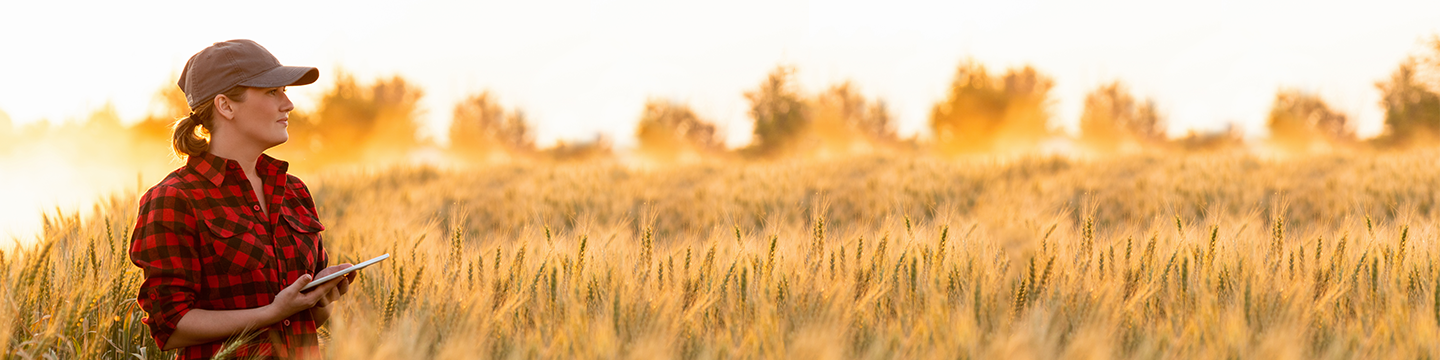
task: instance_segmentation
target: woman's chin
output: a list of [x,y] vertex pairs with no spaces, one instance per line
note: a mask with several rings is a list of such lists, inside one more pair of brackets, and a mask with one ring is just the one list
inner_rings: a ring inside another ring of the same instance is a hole
[[288,134],[281,134],[281,135],[273,137],[268,142],[270,145],[266,148],[272,148],[283,144],[288,142]]

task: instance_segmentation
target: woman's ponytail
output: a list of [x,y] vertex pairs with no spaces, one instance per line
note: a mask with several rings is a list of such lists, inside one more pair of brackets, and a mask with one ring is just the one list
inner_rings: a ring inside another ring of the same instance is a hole
[[[178,120],[173,126],[172,147],[176,155],[183,159],[187,157],[201,154],[210,151],[210,139],[213,131],[214,103],[213,99],[201,104],[195,108],[184,118]],[[233,101],[244,102],[246,93],[246,87],[236,86],[222,93],[222,94]]]
[[[199,155],[209,150],[209,129],[200,118],[198,113],[192,112],[188,116],[177,121],[174,127],[174,131],[172,137],[172,146],[176,155],[183,159],[189,156]],[[201,107],[208,109],[211,105],[207,104]],[[204,111],[208,117],[210,111]]]

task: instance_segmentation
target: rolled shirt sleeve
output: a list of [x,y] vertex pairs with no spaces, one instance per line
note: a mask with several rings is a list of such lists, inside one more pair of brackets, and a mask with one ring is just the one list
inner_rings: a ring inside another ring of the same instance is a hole
[[200,290],[202,275],[197,222],[190,205],[179,189],[162,184],[148,191],[141,200],[131,244],[130,255],[132,262],[144,272],[144,280],[137,295],[138,306],[149,315],[142,321],[148,326],[157,344],[163,349],[175,330],[179,320],[191,309]]

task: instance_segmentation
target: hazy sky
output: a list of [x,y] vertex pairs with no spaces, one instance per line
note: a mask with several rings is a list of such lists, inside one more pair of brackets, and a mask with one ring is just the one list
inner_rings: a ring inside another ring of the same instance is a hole
[[537,127],[540,144],[608,133],[622,146],[633,143],[633,126],[648,96],[681,100],[725,129],[730,145],[748,143],[751,129],[742,92],[755,87],[776,64],[795,64],[803,91],[812,92],[852,79],[866,95],[884,98],[899,120],[900,134],[923,133],[929,108],[942,97],[959,61],[971,57],[996,69],[1029,63],[1055,78],[1058,122],[1074,127],[1086,91],[1116,78],[1127,82],[1138,96],[1154,98],[1176,134],[1190,128],[1217,129],[1236,121],[1252,136],[1263,134],[1263,119],[1278,87],[1294,87],[1319,93],[1335,107],[1359,119],[1362,135],[1379,132],[1381,115],[1374,83],[1385,78],[1407,54],[1419,51],[1422,39],[1440,32],[1440,1],[1209,1],[1188,3],[1149,1],[954,1],[933,2],[771,1],[469,1],[105,2],[5,1],[0,9],[0,107],[17,125],[43,119],[71,121],[111,101],[126,121],[138,119],[151,109],[153,96],[191,55],[214,41],[250,37],[268,48],[285,64],[319,66],[323,74],[318,84],[291,89],[299,108],[310,109],[339,66],[366,80],[398,73],[425,89],[427,134],[444,134],[454,102],[488,88],[506,105],[522,108]]

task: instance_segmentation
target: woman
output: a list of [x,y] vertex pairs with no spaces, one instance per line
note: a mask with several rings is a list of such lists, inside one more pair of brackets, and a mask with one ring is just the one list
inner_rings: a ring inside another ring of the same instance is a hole
[[294,109],[285,92],[285,87],[311,84],[319,77],[317,68],[283,66],[265,49],[249,39],[216,43],[194,55],[187,63],[178,84],[186,96],[192,113],[175,124],[172,146],[187,163],[147,191],[141,200],[130,251],[132,262],[144,271],[144,280],[136,300],[148,316],[144,319],[158,345],[165,350],[180,349],[179,359],[211,358],[231,338],[247,339],[232,355],[239,357],[315,357],[319,355],[317,328],[330,317],[326,306],[346,294],[353,273],[305,292],[298,291],[312,280],[351,266],[347,264],[326,267],[328,260],[319,232],[323,230],[307,187],[299,179],[286,173],[288,164],[262,153],[287,140],[288,112]]

